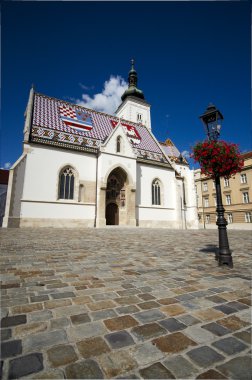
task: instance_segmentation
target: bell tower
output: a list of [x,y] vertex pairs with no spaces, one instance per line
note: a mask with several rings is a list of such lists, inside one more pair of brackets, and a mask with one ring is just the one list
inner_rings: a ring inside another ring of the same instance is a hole
[[121,97],[122,101],[121,105],[118,108],[116,112],[116,116],[133,122],[141,124],[145,126],[151,131],[150,105],[150,104],[146,102],[143,92],[137,86],[138,77],[137,79],[137,73],[134,67],[134,61],[132,58],[131,63],[131,68],[128,75],[128,88]]

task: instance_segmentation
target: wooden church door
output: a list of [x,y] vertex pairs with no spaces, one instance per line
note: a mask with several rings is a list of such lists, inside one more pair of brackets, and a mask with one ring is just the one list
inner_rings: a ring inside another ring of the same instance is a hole
[[106,224],[109,225],[119,225],[119,212],[118,205],[114,203],[109,203],[106,208]]

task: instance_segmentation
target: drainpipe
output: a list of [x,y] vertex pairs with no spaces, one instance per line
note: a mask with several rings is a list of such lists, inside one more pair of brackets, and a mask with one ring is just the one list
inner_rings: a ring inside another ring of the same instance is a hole
[[203,223],[204,229],[206,229],[205,220],[204,208],[203,197],[203,191],[202,184],[202,180],[200,177],[201,189],[201,197],[202,207],[202,211]]
[[96,156],[96,183],[95,200],[95,212],[94,227],[96,227],[97,213],[97,208],[98,192],[98,185],[97,187],[98,181],[98,159],[99,151],[97,151]]
[[186,213],[186,204],[185,189],[184,177],[182,177],[182,187],[183,193],[182,191],[183,197],[183,211],[184,217],[185,229],[187,229]]

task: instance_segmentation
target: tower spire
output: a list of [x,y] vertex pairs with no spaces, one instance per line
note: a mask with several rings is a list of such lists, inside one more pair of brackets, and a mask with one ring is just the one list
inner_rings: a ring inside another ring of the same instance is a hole
[[136,97],[142,99],[144,99],[144,95],[142,91],[137,88],[137,73],[134,66],[135,62],[133,58],[131,60],[131,68],[128,74],[128,88],[121,97],[122,101],[127,97],[130,96]]
[[132,87],[138,88],[137,87],[137,72],[135,71],[134,64],[134,59],[131,59],[131,71],[130,69],[128,78],[129,88]]
[[150,104],[146,101],[143,93],[137,86],[137,73],[135,69],[135,60],[131,58],[130,63],[130,69],[128,73],[128,87],[125,91],[121,97],[122,102],[116,111],[116,116],[125,120],[128,120],[146,127],[151,131]]

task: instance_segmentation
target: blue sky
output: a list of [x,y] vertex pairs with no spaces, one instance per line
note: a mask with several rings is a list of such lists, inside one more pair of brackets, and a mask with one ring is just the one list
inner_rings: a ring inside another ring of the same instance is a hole
[[221,138],[239,144],[241,151],[252,150],[250,78],[251,60],[250,27],[250,5],[248,1],[177,2],[23,2],[4,2],[1,9],[2,27],[1,49],[2,57],[2,67],[1,158],[0,167],[7,167],[15,162],[22,153],[24,114],[31,84],[34,83],[36,91],[60,99],[77,102],[109,111],[112,103],[118,101],[120,91],[127,81],[131,57],[135,59],[138,76],[138,86],[144,93],[146,99],[151,105],[152,131],[159,140],[163,141],[167,138],[171,138],[180,151],[189,151],[196,142],[205,138],[204,129],[198,116],[202,114],[211,101],[220,109],[224,117]]

